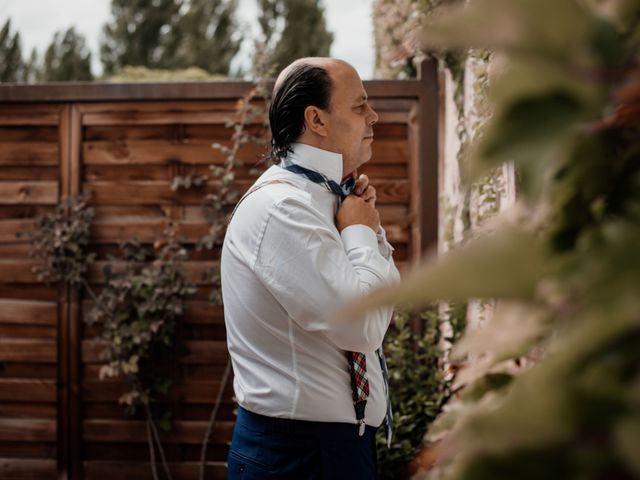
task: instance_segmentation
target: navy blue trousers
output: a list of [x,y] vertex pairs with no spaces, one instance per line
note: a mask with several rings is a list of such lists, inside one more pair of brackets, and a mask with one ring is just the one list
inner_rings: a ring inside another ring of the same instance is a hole
[[243,479],[259,480],[280,479],[305,480],[309,479],[336,480],[374,480],[377,476],[375,437],[376,428],[367,426],[363,436],[358,436],[358,427],[354,424],[323,422],[314,422],[273,418],[252,413],[240,407],[238,413],[228,457],[228,480]]

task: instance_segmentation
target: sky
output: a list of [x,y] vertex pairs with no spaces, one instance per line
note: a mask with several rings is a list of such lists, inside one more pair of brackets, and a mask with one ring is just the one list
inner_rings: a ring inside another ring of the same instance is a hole
[[[88,45],[92,52],[93,72],[99,74],[101,70],[98,48],[102,26],[110,18],[110,0],[0,0],[0,25],[4,25],[7,17],[11,18],[12,31],[20,31],[23,50],[23,56],[27,57],[34,46],[42,54],[49,44],[55,32],[59,30],[65,30],[73,25],[86,37]],[[363,79],[373,78],[374,60],[374,45],[371,13],[373,0],[321,0],[324,4],[328,29],[334,33],[334,40],[331,51],[331,56],[346,60],[356,68]],[[239,0],[238,16],[247,32],[258,32],[256,0]],[[247,38],[232,66],[248,67],[251,41]]]

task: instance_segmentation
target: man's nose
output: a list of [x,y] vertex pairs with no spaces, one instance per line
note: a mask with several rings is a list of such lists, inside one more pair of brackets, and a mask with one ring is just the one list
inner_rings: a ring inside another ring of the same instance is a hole
[[368,107],[370,111],[369,113],[368,120],[368,125],[371,126],[378,122],[379,117],[377,113],[375,111],[371,106],[372,105],[367,104]]

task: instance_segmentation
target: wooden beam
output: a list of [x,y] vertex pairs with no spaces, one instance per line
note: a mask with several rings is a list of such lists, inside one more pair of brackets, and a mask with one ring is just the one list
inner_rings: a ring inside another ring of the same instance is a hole
[[[30,85],[18,84],[5,84],[0,86],[0,102],[30,103],[35,102],[92,102],[144,100],[148,101],[234,99],[242,96],[254,86],[251,82],[224,81],[210,81],[206,82],[149,82],[127,83],[85,82],[67,82]],[[363,83],[370,97],[416,98],[420,96],[421,84],[415,80],[370,80]],[[267,87],[272,89],[272,82]]]
[[437,248],[438,232],[438,203],[439,199],[438,184],[438,89],[438,82],[437,63],[435,59],[429,59],[422,62],[419,67],[419,81],[421,85],[420,108],[418,119],[420,144],[419,148],[420,172],[421,210],[420,214],[421,238],[420,251],[424,251]]

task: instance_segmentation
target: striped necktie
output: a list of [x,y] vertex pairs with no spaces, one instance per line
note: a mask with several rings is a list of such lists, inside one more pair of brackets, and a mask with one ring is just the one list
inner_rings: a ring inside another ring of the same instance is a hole
[[[359,435],[363,436],[365,429],[365,409],[370,390],[367,375],[366,355],[360,352],[346,351],[348,361],[354,407],[359,428]],[[283,161],[282,168],[305,177],[315,183],[323,185],[330,191],[338,196],[338,208],[346,196],[350,194],[355,185],[355,180],[351,177],[341,185],[320,173],[295,164]],[[386,405],[385,426],[388,448],[390,445],[393,432],[393,418],[389,394],[388,371],[381,346],[376,352],[381,366],[386,396]]]

